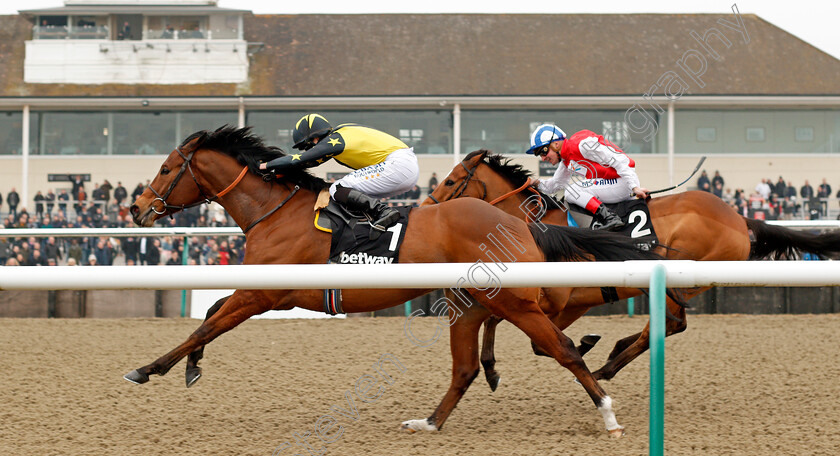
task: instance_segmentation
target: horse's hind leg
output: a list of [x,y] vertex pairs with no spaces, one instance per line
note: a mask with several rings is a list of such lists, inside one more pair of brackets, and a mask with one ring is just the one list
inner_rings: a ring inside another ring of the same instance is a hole
[[[405,421],[401,424],[401,428],[410,432],[439,430],[479,372],[478,335],[482,323],[491,314],[485,309],[476,303],[464,311],[450,327],[450,346],[453,364],[451,384],[442,401],[433,413],[426,419]],[[450,318],[453,318],[453,312],[450,308]]]
[[526,306],[518,310],[512,306],[505,305],[491,310],[496,314],[502,316],[522,330],[539,346],[548,352],[564,367],[570,370],[585,389],[603,417],[606,429],[612,437],[621,437],[624,433],[624,428],[617,423],[612,406],[612,400],[598,383],[591,373],[571,340],[550,321],[534,304],[532,310]]
[[624,351],[637,340],[638,340],[642,333],[640,332],[624,338],[617,341],[612,351],[608,356],[608,361],[615,359],[618,355]]
[[164,375],[181,359],[252,316],[270,310],[277,299],[270,298],[266,291],[254,290],[238,290],[209,318],[200,325],[187,340],[171,351],[150,364],[134,370],[125,375],[125,379],[133,383],[142,384],[148,382],[149,376],[153,374]]
[[[198,367],[198,363],[203,357],[204,347],[203,345],[189,354],[186,365],[186,371],[185,375],[186,379],[186,387],[189,388],[201,377],[202,371],[200,367]],[[232,296],[228,296],[220,299],[212,306],[208,310],[206,314],[205,321],[217,312],[221,306]]]
[[482,342],[482,346],[480,360],[485,373],[485,377],[492,391],[497,389],[500,379],[500,375],[495,369],[494,343],[497,324],[502,320],[494,315],[491,315],[484,323],[484,330]]
[[[610,355],[611,357],[605,365],[593,373],[594,377],[600,380],[610,380],[624,367],[648,349],[650,340],[649,331],[649,327],[650,323],[648,322],[644,329],[632,343],[619,353],[616,354],[620,344],[629,340],[635,336],[630,336],[618,342],[616,347]],[[687,327],[685,309],[669,298],[666,298],[666,304],[671,313],[681,321],[666,320],[666,337],[684,331]]]

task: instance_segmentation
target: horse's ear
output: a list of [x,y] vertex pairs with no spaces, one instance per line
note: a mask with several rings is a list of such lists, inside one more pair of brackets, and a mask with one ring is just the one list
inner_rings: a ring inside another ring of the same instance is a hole
[[202,131],[201,134],[183,146],[182,152],[189,153],[200,148],[202,144],[206,141],[209,136],[208,131]]
[[485,149],[481,149],[470,153],[465,157],[463,161],[472,164],[476,164],[483,161],[489,151]]

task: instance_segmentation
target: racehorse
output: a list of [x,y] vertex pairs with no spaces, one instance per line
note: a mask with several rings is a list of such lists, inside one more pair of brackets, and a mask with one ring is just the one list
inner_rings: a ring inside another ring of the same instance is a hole
[[[787,256],[802,252],[809,252],[824,255],[840,252],[840,233],[835,232],[816,235],[775,226],[741,216],[719,198],[706,191],[688,191],[678,194],[650,199],[649,208],[654,230],[664,247],[659,248],[660,253],[668,259],[735,261]],[[531,173],[501,156],[480,150],[469,154],[451,172],[422,204],[428,206],[462,197],[471,197],[485,200],[506,212],[527,221],[538,219],[548,224],[568,226],[566,207],[553,205],[553,200],[540,196],[532,186]],[[579,318],[590,308],[607,302],[603,292],[596,288],[557,288],[544,290],[552,305],[548,315],[559,329],[563,330]],[[649,323],[641,332],[618,340],[605,365],[593,373],[595,379],[612,379],[618,371],[644,352],[649,345]],[[499,375],[495,368],[493,345],[498,318],[492,317],[486,321],[481,357],[487,380],[493,390],[498,386]],[[667,310],[676,317],[666,322],[666,336],[684,331],[687,327],[685,306],[668,296]],[[622,299],[639,295],[640,289],[616,289],[614,297]],[[696,288],[679,293],[687,300],[709,288]],[[544,354],[535,344],[534,353]],[[750,231],[756,239],[751,246]],[[592,347],[582,345],[587,350]]]
[[[327,263],[331,236],[314,228],[314,205],[319,194],[330,185],[301,169],[274,176],[261,173],[258,163],[284,155],[280,148],[268,147],[247,128],[239,129],[226,126],[213,132],[203,131],[192,134],[166,158],[152,182],[129,208],[137,225],[149,227],[160,218],[204,202],[215,201],[222,205],[246,234],[245,264],[280,264]],[[559,261],[653,259],[662,257],[643,251],[619,235],[556,227],[544,231],[477,199],[462,199],[411,211],[399,257],[404,263],[475,263],[487,255],[483,239],[491,233],[507,239],[516,261]],[[623,435],[623,428],[616,422],[611,400],[585,365],[570,339],[551,323],[540,306],[540,287],[490,290],[497,294],[480,293],[481,284],[470,283],[466,290],[479,304],[450,310],[451,353],[453,358],[452,383],[438,407],[427,419],[403,421],[402,428],[413,432],[419,430],[439,430],[479,371],[478,335],[482,322],[493,314],[510,321],[576,376],[602,414],[607,429],[613,437]],[[248,318],[269,310],[286,310],[295,307],[323,311],[323,290],[238,290],[212,307],[203,323],[180,345],[154,362],[127,373],[124,378],[139,385],[148,381],[151,374],[165,375],[179,360],[190,354],[186,375],[188,387],[202,374],[197,364],[205,345]],[[430,291],[413,289],[344,290],[343,305],[345,312],[367,312],[394,306]]]

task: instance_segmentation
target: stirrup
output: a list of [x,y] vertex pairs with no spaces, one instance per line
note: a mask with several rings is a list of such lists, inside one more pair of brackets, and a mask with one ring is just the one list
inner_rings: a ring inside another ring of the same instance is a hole
[[622,219],[616,217],[612,222],[606,220],[593,228],[593,230],[599,230],[614,231],[622,228],[627,225],[620,220]]

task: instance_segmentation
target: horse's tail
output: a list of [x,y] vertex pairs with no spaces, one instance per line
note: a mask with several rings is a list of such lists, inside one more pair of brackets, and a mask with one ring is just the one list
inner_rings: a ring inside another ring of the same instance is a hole
[[764,259],[772,256],[775,260],[783,257],[792,258],[798,253],[810,253],[823,256],[840,253],[840,231],[817,234],[799,231],[768,224],[763,221],[744,217],[748,228],[754,233],[755,241],[751,247],[750,260]]
[[663,259],[663,257],[651,251],[643,250],[638,246],[638,242],[617,233],[534,223],[530,223],[529,227],[535,241],[546,257],[546,261],[583,261],[588,259],[588,255],[592,255],[596,261],[655,260]]
[[[597,261],[654,260],[665,259],[652,251],[644,250],[638,246],[638,242],[623,235],[611,232],[559,226],[530,223],[529,227],[537,245],[543,252],[548,261],[583,261],[588,260],[590,254]],[[676,303],[685,309],[688,305],[680,292],[669,288],[665,293]],[[679,318],[675,317],[668,311],[668,318],[682,322]]]

